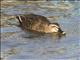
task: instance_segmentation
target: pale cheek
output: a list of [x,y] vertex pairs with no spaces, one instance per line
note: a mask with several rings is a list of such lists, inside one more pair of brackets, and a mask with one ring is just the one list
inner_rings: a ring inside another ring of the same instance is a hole
[[59,29],[55,28],[51,30],[54,32],[58,32],[58,30]]

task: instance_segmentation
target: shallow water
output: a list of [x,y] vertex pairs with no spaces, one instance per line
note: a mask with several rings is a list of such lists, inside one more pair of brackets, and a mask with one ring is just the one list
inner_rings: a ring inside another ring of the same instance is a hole
[[[50,11],[48,6],[48,8],[39,7],[43,5],[37,6],[36,5],[36,4],[28,6],[29,5],[25,6],[27,5],[21,5],[14,7],[16,9],[10,8],[10,7],[5,10],[5,9],[2,11],[6,10],[5,11],[4,13],[11,15],[12,13],[14,16],[15,12],[17,14],[23,14],[22,10],[20,13],[19,12],[18,10],[23,9],[24,13],[25,11],[24,7],[25,8],[28,8],[29,6],[30,10],[30,11],[28,10],[27,12],[33,12],[34,10],[34,13],[46,16],[46,17],[51,16],[59,16],[61,17],[57,20],[53,20],[53,19],[52,17],[50,21],[53,22],[58,22],[60,25],[62,29],[62,30],[66,32],[66,35],[61,37],[62,38],[58,38],[58,36],[54,34],[53,35],[49,34],[46,34],[41,36],[41,35],[37,37],[36,36],[32,38],[27,38],[27,35],[28,37],[32,33],[26,32],[26,33],[19,29],[20,28],[14,27],[6,27],[2,28],[1,35],[1,48],[2,58],[9,60],[15,60],[19,59],[24,60],[28,59],[37,60],[50,60],[48,59],[57,60],[69,60],[67,59],[74,60],[79,60],[80,56],[80,41],[79,43],[80,39],[80,18],[79,20],[80,16],[80,6],[78,6],[78,4],[79,3],[76,3],[72,4],[72,5],[76,6],[76,4],[77,4],[77,10],[75,10],[76,8],[74,7],[73,7],[66,12],[68,12],[67,14],[64,12],[62,11],[61,13],[60,11],[53,12],[53,10],[55,11],[55,9],[53,9],[52,11],[52,7]],[[10,33],[9,34],[12,32],[14,33],[8,36],[6,33]],[[34,7],[32,7],[33,5],[36,9],[36,10],[32,8]],[[68,13],[72,14],[70,15],[70,17]]]

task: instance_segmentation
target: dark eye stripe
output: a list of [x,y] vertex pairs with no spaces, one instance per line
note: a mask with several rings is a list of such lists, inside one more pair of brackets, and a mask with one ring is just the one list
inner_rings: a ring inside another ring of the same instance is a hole
[[55,26],[51,26],[53,27],[60,28],[58,26],[54,25]]

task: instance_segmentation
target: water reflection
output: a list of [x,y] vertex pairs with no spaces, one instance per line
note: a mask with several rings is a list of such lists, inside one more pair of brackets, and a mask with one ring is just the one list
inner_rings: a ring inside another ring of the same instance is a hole
[[46,33],[33,31],[31,30],[32,31],[29,30],[24,33],[27,33],[23,35],[23,38],[29,38],[30,39],[37,38],[50,37],[51,39],[60,40],[61,38],[66,36],[66,32],[65,34],[59,33],[61,32],[53,33]]

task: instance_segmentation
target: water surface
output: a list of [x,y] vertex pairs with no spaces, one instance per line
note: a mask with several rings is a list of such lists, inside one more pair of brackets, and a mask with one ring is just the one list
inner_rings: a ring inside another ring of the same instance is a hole
[[[80,41],[79,43],[80,39],[80,8],[79,8],[80,6],[77,6],[77,9],[75,6],[79,4],[76,1],[74,4],[68,3],[75,7],[72,7],[66,11],[57,11],[53,8],[48,8],[50,7],[44,8],[45,7],[44,6],[43,5],[38,6],[35,4],[31,5],[27,4],[28,5],[23,4],[21,5],[17,5],[14,7],[2,8],[3,9],[2,12],[5,12],[3,13],[11,15],[20,14],[24,14],[25,12],[29,13],[33,13],[45,16],[47,17],[52,16],[59,16],[61,17],[56,20],[55,20],[52,18],[50,18],[51,23],[52,22],[56,22],[59,23],[62,29],[62,30],[66,32],[66,35],[61,37],[62,38],[58,38],[57,35],[46,34],[42,36],[30,38],[25,38],[31,34],[32,33],[26,32],[26,33],[20,29],[16,27],[6,27],[2,28],[1,39],[1,48],[2,58],[4,58],[10,60],[15,60],[20,59],[24,60],[28,59],[39,60],[44,60],[48,59],[57,60],[63,59],[64,60],[68,59],[73,60],[73,59],[75,60],[79,60],[80,54]],[[59,4],[60,3],[56,3],[55,5]],[[50,4],[50,2],[46,2],[49,4]],[[39,2],[42,4],[44,3]],[[51,6],[53,6],[52,3]],[[8,35],[6,34],[7,32],[8,34]],[[45,5],[47,4],[43,4]],[[41,6],[43,6],[43,7],[41,7]],[[53,3],[54,5],[54,2]]]

